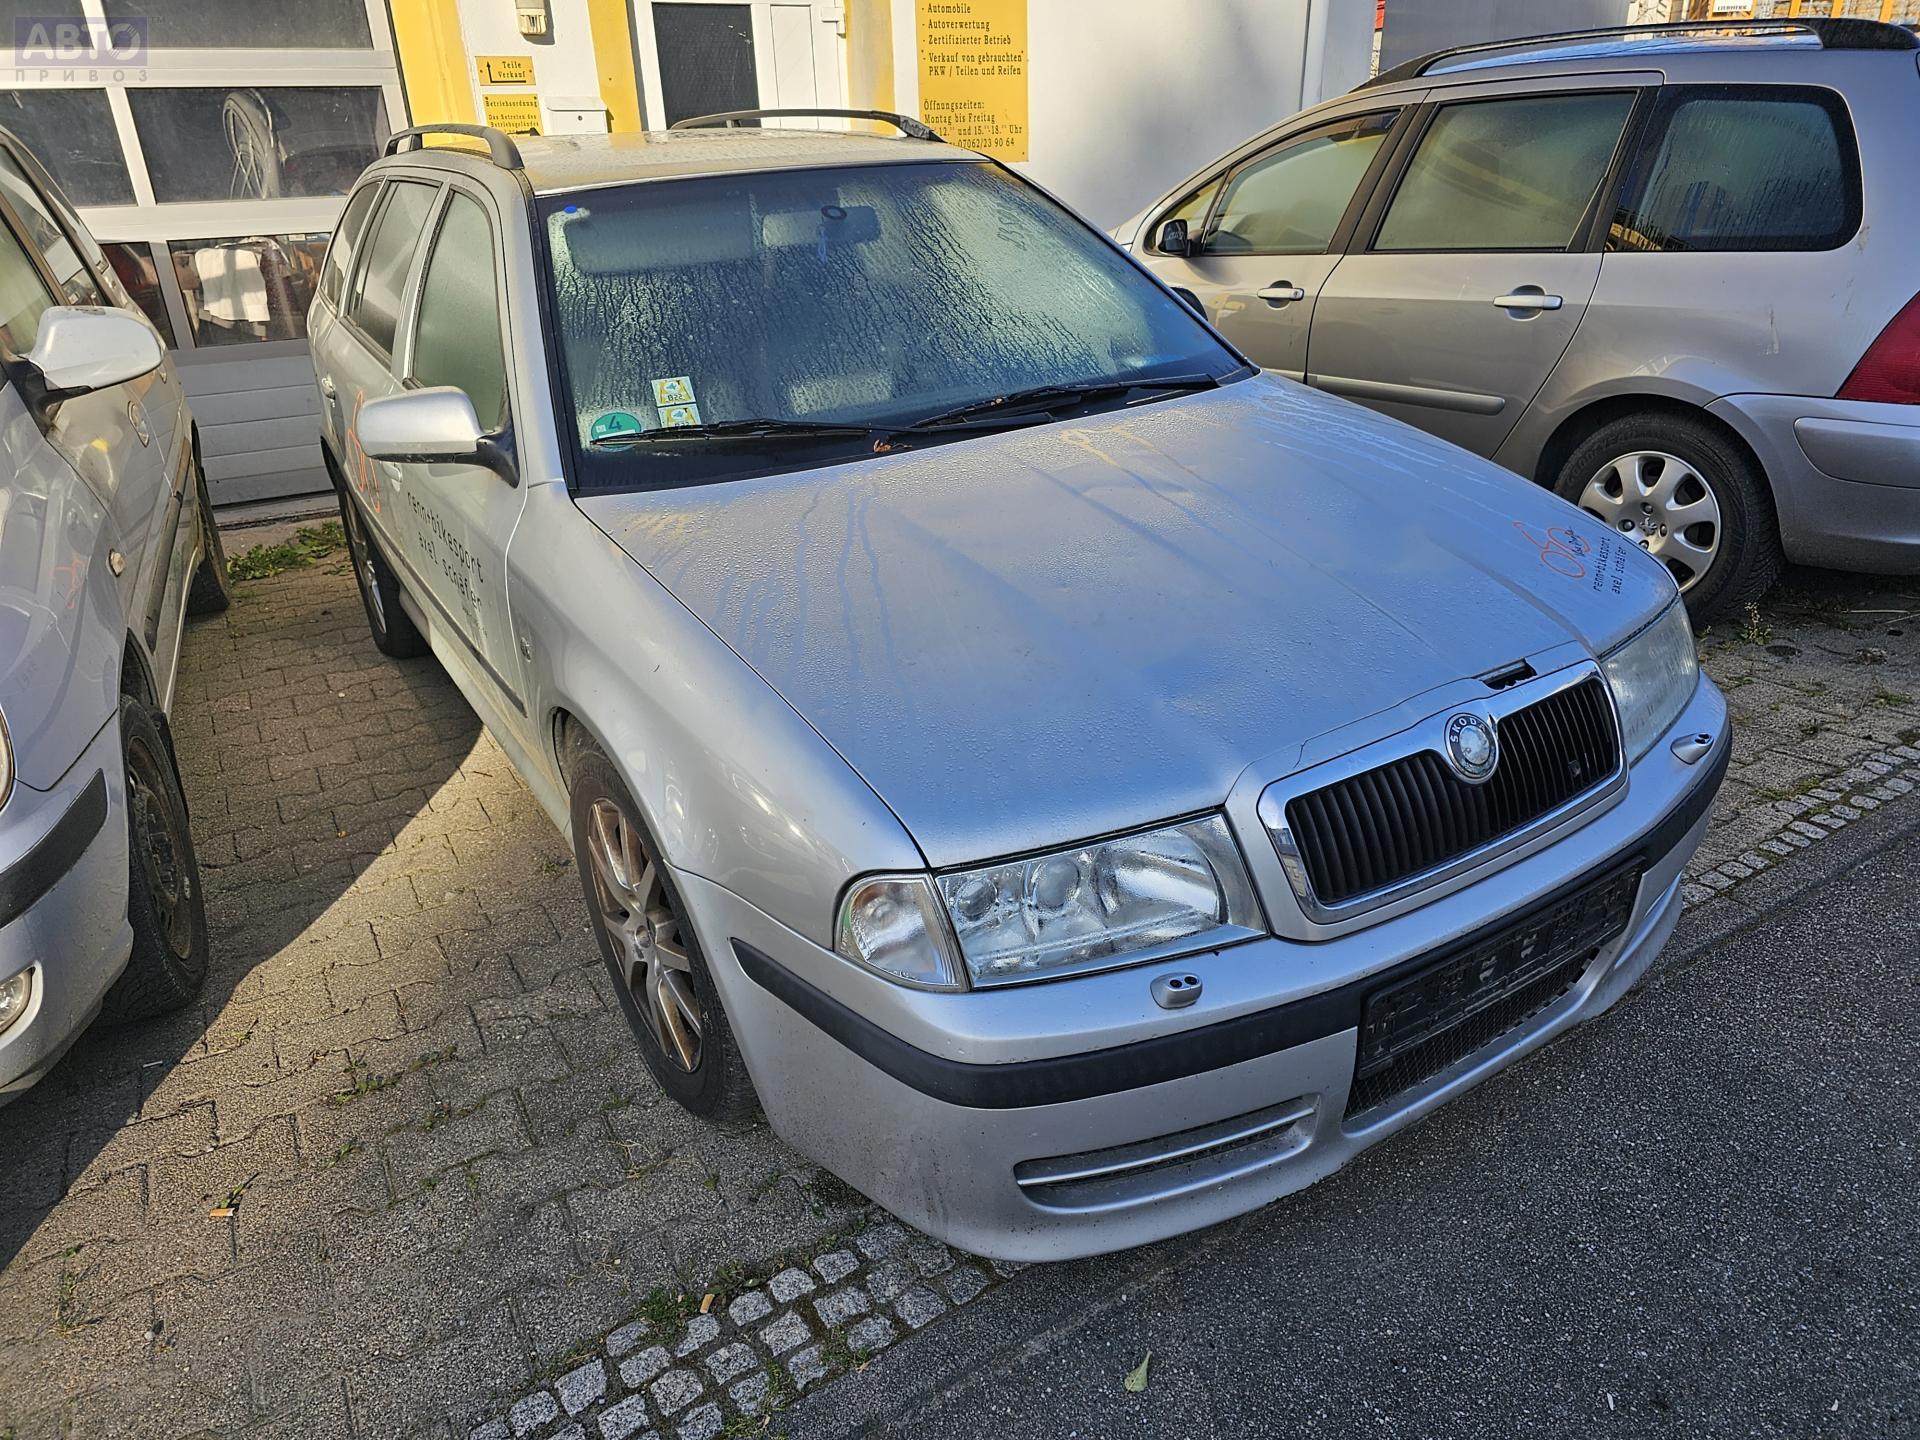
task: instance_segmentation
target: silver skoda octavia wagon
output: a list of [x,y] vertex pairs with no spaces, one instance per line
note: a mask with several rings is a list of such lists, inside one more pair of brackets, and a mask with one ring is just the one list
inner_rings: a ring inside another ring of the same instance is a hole
[[586,902],[637,1041],[667,1094],[716,1119],[761,1107],[781,1136],[911,1222],[980,1254],[1033,1260],[1117,1249],[1223,1219],[1302,1186],[1621,996],[1663,944],[1728,754],[1728,723],[1665,568],[1558,498],[1439,439],[1259,370],[1113,244],[1010,171],[893,116],[900,137],[708,124],[657,134],[515,142],[493,131],[398,135],[351,196],[310,317],[327,444],[373,637],[393,656],[432,651],[457,680],[578,855]]

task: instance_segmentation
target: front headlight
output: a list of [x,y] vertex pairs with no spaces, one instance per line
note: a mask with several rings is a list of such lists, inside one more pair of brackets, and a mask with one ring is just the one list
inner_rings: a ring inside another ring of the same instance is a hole
[[1684,604],[1677,598],[1660,617],[1603,659],[1603,667],[1616,703],[1628,764],[1636,763],[1677,719],[1691,699],[1698,683],[1698,661],[1694,639]]
[[30,968],[20,972],[0,985],[0,1032],[6,1031],[25,1014],[32,996],[34,971]]
[[1262,932],[1263,922],[1243,863],[1223,817],[1217,815],[1128,836],[933,878],[946,913],[941,914],[923,877],[875,877],[855,883],[843,902],[836,946],[840,953],[899,981],[924,988],[961,989],[955,957],[975,986],[1062,974],[1232,943]]

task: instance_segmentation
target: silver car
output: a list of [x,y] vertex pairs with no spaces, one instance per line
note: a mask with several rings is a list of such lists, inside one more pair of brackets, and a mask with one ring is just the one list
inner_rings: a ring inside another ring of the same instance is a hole
[[1911,29],[1857,19],[1653,26],[1474,46],[1414,60],[1350,94],[1296,116],[1211,164],[1114,233],[1261,365],[1417,425],[1549,487],[1665,563],[1701,619],[1757,600],[1788,561],[1847,569],[1920,570],[1920,299],[1912,245],[1920,220],[1912,140],[1920,116],[1920,40]]
[[1669,574],[1636,546],[1496,465],[1339,399],[1262,373],[1110,242],[1007,169],[903,121],[905,138],[749,127],[527,142],[472,129],[486,154],[397,138],[350,198],[310,319],[328,448],[373,636],[392,655],[433,652],[461,686],[573,849],[613,984],[663,1091],[703,1116],[738,1117],[757,1103],[784,1138],[917,1226],[990,1257],[1066,1257],[1135,1244],[1231,1216],[1306,1184],[1622,995],[1663,944],[1728,755],[1729,728]]
[[0,1104],[41,1078],[96,1015],[129,1020],[183,1006],[200,990],[208,967],[208,931],[186,809],[167,726],[186,614],[223,611],[229,602],[224,556],[210,515],[194,423],[156,330],[134,306],[101,251],[38,165],[10,135],[0,135],[0,527]]

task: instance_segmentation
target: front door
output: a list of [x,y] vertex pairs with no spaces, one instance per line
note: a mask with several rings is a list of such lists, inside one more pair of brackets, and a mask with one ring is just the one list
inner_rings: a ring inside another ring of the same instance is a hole
[[845,104],[841,59],[844,6],[790,0],[633,0],[636,43],[640,58],[648,128],[664,128],[691,116],[743,109],[837,108]]
[[[1217,328],[1262,367],[1297,380],[1305,377],[1310,319],[1324,284],[1340,260],[1339,243],[1348,212],[1377,163],[1399,112],[1387,110],[1355,114],[1287,136],[1239,163],[1220,180],[1209,181],[1147,227],[1139,257],[1170,286],[1194,296]],[[1160,250],[1167,224],[1180,221],[1189,227],[1188,255],[1167,255]]]
[[1616,76],[1585,88],[1562,80],[1552,94],[1493,87],[1432,108],[1392,192],[1370,202],[1350,249],[1322,289],[1312,320],[1308,369],[1312,384],[1371,406],[1486,456],[1492,454],[1516,424],[1573,338],[1598,279],[1601,256],[1593,237],[1594,213],[1639,91]]

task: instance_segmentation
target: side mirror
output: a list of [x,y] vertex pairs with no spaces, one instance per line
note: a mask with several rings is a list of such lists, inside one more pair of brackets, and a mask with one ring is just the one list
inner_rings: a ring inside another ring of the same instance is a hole
[[1156,253],[1164,255],[1185,257],[1192,253],[1188,222],[1184,219],[1174,219],[1166,222],[1160,227],[1153,246]]
[[1195,293],[1188,289],[1176,286],[1172,287],[1172,293],[1191,309],[1198,316],[1203,319],[1207,318],[1204,306]]
[[469,464],[491,469],[512,483],[517,483],[509,453],[497,438],[482,430],[470,398],[458,387],[440,386],[413,390],[363,403],[351,424],[361,449],[369,458],[401,463],[446,463]]
[[114,307],[50,307],[40,315],[35,345],[25,358],[37,370],[46,401],[79,395],[134,380],[157,369],[165,359],[160,339],[144,321]]

